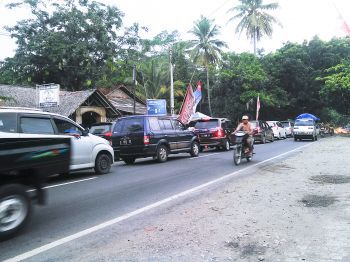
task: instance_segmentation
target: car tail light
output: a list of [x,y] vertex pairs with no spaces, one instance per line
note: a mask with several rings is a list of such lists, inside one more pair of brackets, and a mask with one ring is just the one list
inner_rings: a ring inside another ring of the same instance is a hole
[[144,145],[149,145],[150,141],[150,136],[148,135],[144,135]]
[[214,133],[214,137],[224,137],[225,135],[224,130],[221,128],[220,128]]
[[105,137],[110,138],[112,137],[112,132],[107,132],[103,134]]

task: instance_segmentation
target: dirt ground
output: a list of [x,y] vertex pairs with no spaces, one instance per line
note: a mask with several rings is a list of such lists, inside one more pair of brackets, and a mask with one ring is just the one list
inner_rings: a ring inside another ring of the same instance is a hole
[[122,239],[106,241],[102,247],[93,251],[94,254],[86,254],[86,257],[98,257],[100,261],[319,261],[350,261],[350,173],[349,169],[350,155],[350,138],[342,137],[324,139],[281,161],[258,168],[254,174],[234,179],[210,192],[204,192],[183,202],[148,215],[147,219],[137,219],[133,223],[138,226],[123,230]]

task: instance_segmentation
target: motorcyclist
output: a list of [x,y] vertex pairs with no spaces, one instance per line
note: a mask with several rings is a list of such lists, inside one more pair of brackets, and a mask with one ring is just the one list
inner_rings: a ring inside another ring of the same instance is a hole
[[234,133],[235,134],[239,131],[244,131],[248,136],[245,140],[246,147],[245,148],[245,153],[248,154],[248,153],[251,154],[252,153],[253,141],[253,128],[252,128],[250,123],[249,122],[249,117],[245,115],[242,118],[242,122],[238,125]]

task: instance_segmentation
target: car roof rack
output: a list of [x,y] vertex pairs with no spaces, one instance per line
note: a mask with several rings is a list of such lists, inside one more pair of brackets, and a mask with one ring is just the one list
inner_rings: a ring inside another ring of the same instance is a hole
[[20,107],[10,107],[0,106],[0,109],[10,109],[19,110],[38,111],[42,112],[43,110],[38,108],[34,108]]

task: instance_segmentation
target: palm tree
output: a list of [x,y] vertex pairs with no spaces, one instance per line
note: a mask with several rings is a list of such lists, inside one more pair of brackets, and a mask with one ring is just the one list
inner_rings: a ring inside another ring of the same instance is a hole
[[193,28],[190,32],[197,38],[190,41],[192,46],[191,51],[194,62],[199,64],[205,67],[207,76],[207,81],[208,103],[210,115],[212,115],[211,105],[210,98],[209,73],[209,65],[217,63],[220,57],[221,48],[226,46],[225,42],[215,38],[220,34],[218,25],[213,25],[213,21],[203,16],[201,16],[199,20],[196,21]]
[[254,53],[256,56],[256,45],[259,40],[265,35],[271,37],[273,32],[272,24],[275,23],[281,25],[278,20],[265,11],[275,10],[279,7],[278,3],[263,4],[263,0],[239,0],[240,4],[228,10],[228,12],[232,12],[236,15],[229,19],[229,23],[230,22],[240,18],[240,20],[236,28],[236,33],[240,34],[244,31],[246,31],[247,38],[253,40],[254,48]]

